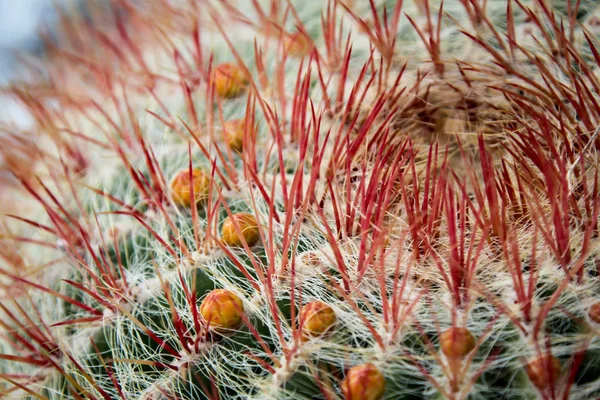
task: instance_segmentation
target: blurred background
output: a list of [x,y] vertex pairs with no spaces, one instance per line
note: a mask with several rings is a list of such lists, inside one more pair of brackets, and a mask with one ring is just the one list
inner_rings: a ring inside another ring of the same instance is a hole
[[17,73],[18,66],[15,62],[14,51],[24,51],[37,52],[41,51],[40,42],[38,39],[38,29],[43,25],[51,26],[55,15],[53,11],[56,3],[51,0],[0,0],[0,85],[6,84],[10,77]]
[[[19,75],[19,65],[15,56],[17,52],[27,52],[39,54],[42,48],[39,38],[39,29],[43,27],[52,27],[56,14],[54,10],[56,5],[70,0],[0,0],[0,87],[7,85],[10,79]],[[24,127],[28,125],[29,119],[24,110],[19,106],[0,94],[0,122],[8,122]],[[0,166],[3,162],[0,158]]]

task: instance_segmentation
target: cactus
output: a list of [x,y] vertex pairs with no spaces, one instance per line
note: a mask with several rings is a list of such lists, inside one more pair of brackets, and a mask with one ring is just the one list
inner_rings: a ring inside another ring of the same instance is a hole
[[600,397],[600,136],[600,10],[594,1],[432,0],[149,1],[113,0],[108,8],[90,1],[85,17],[66,13],[42,60],[25,59],[23,78],[6,89],[31,115],[30,127],[1,126],[0,149],[4,162],[0,200],[0,397],[42,399],[546,399],[591,399]]

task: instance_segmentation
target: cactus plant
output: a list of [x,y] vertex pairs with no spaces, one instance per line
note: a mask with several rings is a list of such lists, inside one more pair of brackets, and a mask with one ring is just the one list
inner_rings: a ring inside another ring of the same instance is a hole
[[112,0],[108,8],[91,1],[85,17],[65,14],[62,32],[49,39],[43,60],[25,59],[23,80],[5,89],[32,116],[30,127],[1,126],[0,149],[4,162],[0,203],[0,396],[4,398],[71,399],[559,399],[600,398],[600,229],[600,8],[590,0],[467,0],[171,1]]

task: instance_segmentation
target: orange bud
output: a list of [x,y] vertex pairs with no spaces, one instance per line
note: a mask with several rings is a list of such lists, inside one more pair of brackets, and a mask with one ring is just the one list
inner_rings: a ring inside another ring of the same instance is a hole
[[555,383],[560,376],[562,368],[560,361],[552,355],[546,355],[529,362],[524,368],[530,380],[537,389],[543,391]]
[[312,252],[306,252],[302,254],[301,259],[303,264],[307,266],[309,266],[315,268],[323,267],[323,262],[320,256],[315,252],[310,251]]
[[[252,214],[244,213],[238,213],[226,218],[222,226],[222,240],[226,245],[234,247],[242,247],[244,239],[248,246],[252,246],[258,242],[260,236],[257,219]],[[242,237],[238,235],[233,222],[235,221],[239,230],[242,235]]]
[[216,93],[223,98],[234,98],[243,94],[246,90],[249,84],[248,79],[247,79],[243,70],[235,64],[230,63],[219,64],[214,70],[213,75],[213,83]]
[[224,122],[223,131],[224,139],[227,144],[232,150],[237,152],[241,152],[243,148],[244,138],[244,132],[245,122],[242,118],[237,120],[232,120]]
[[283,38],[285,51],[291,56],[296,57],[302,57],[306,56],[310,54],[313,48],[313,44],[310,38],[302,32],[299,32],[294,34],[284,34]]
[[242,322],[241,314],[243,313],[243,304],[240,298],[230,291],[223,289],[215,289],[209,293],[201,303],[199,310],[204,320],[208,322],[210,328],[220,331],[225,330],[232,330],[238,328]]
[[442,333],[440,337],[440,346],[443,353],[450,359],[459,359],[464,357],[474,349],[477,341],[467,328],[451,327]]
[[588,311],[588,315],[592,321],[596,322],[596,323],[600,324],[600,302],[596,302],[598,303],[593,304]]
[[[176,173],[170,184],[171,190],[171,195],[174,202],[178,205],[186,207],[190,207],[192,202],[191,199],[190,180],[189,169],[184,169]],[[203,200],[207,200],[210,186],[210,177],[202,171],[198,169],[192,169],[192,185],[196,204]]]
[[301,326],[303,339],[307,339],[310,337],[318,337],[328,332],[336,322],[337,318],[333,309],[325,303],[321,301],[313,301],[303,306],[301,310],[299,316],[302,327]]
[[353,367],[348,372],[345,379],[342,384],[341,387],[345,400],[378,400],[382,398],[385,392],[385,379],[383,375],[373,364],[368,363]]

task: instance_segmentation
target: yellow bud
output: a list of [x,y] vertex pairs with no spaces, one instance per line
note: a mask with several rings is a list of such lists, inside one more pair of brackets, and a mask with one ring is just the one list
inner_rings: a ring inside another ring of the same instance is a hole
[[551,355],[546,355],[529,362],[524,368],[529,378],[535,387],[542,391],[553,385],[558,379],[561,373],[562,367],[558,359]]
[[247,79],[243,70],[235,64],[230,63],[219,64],[214,70],[213,75],[213,83],[215,91],[221,98],[234,98],[243,94],[246,90],[249,84],[248,79]]
[[[192,202],[191,197],[190,182],[189,169],[184,169],[176,173],[170,184],[171,190],[171,195],[174,202],[178,205],[186,207],[190,207]],[[198,169],[192,169],[192,185],[196,204],[203,200],[207,200],[210,187],[210,177],[202,171]]]
[[596,323],[600,324],[600,302],[596,302],[598,303],[593,304],[588,311],[588,315],[592,321],[596,322]]
[[260,236],[257,219],[252,214],[244,213],[238,213],[226,218],[222,226],[222,230],[221,238],[226,245],[234,247],[243,247],[243,242],[242,237],[238,235],[233,222],[235,221],[239,230],[248,246],[252,246],[258,242]]
[[313,301],[302,307],[299,317],[301,323],[302,335],[303,339],[307,339],[311,337],[318,337],[328,332],[338,320],[333,309],[325,303],[320,301]]
[[385,379],[382,373],[372,364],[368,363],[353,367],[348,372],[345,379],[342,384],[341,387],[345,400],[378,400],[383,398],[385,391]]
[[209,324],[210,328],[219,331],[226,331],[238,328],[242,322],[243,304],[240,298],[232,292],[224,289],[215,289],[208,294],[202,302],[199,309],[200,313],[205,321]]
[[442,333],[440,337],[440,346],[443,353],[450,359],[459,359],[464,357],[474,349],[476,345],[476,339],[467,328],[451,327]]
[[313,48],[313,44],[310,38],[302,32],[299,32],[294,34],[284,34],[283,38],[285,51],[291,56],[296,57],[302,57],[306,56],[310,54]]
[[244,138],[244,133],[245,122],[242,118],[238,120],[225,121],[223,128],[223,133],[224,139],[227,144],[232,150],[237,152],[241,152],[243,148]]

